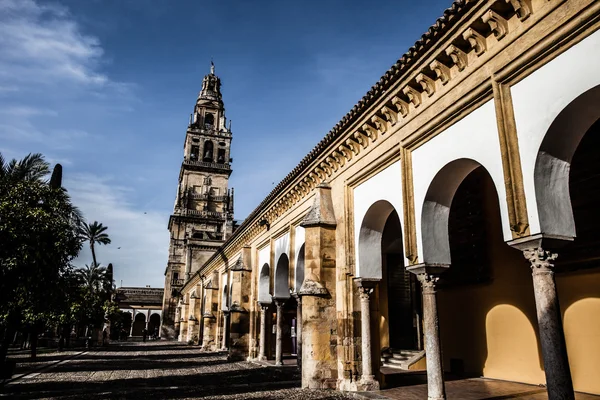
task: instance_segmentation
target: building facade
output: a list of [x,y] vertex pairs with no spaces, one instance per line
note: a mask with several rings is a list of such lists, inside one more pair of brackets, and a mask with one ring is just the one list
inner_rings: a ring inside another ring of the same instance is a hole
[[232,359],[273,359],[279,365],[284,357],[297,354],[304,387],[367,390],[384,386],[390,376],[381,367],[426,370],[429,399],[445,399],[444,372],[535,384],[546,384],[550,399],[574,399],[573,390],[600,395],[600,213],[600,165],[596,160],[600,137],[600,2],[589,0],[456,0],[414,46],[396,62],[355,106],[273,190],[214,255],[183,283],[178,311],[181,340],[195,340],[207,350],[228,349]]
[[[123,312],[131,315],[122,322],[122,328],[129,337],[142,337],[144,328],[149,336],[151,336],[158,332],[161,325],[162,308],[164,295],[162,288],[138,287],[121,287],[116,289],[116,293],[115,300],[118,304],[119,309]],[[121,333],[118,331],[116,337],[121,337]]]
[[179,329],[175,322],[176,312],[179,299],[179,289],[219,248],[232,233],[233,227],[233,189],[228,189],[228,182],[231,171],[230,147],[232,138],[231,123],[227,124],[221,90],[221,81],[215,74],[215,68],[212,64],[210,73],[203,78],[202,87],[190,118],[183,147],[184,155],[180,170],[176,199],[173,213],[169,219],[168,228],[170,232],[169,259],[165,273],[165,287],[163,305],[163,321],[161,331],[162,338],[177,338]]

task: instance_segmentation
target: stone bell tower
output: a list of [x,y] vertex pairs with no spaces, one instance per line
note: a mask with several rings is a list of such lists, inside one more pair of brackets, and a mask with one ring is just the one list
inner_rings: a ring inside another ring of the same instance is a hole
[[215,65],[211,62],[210,73],[203,78],[202,87],[190,118],[185,137],[183,159],[180,170],[174,211],[169,220],[170,242],[168,263],[165,272],[165,292],[163,305],[162,337],[175,338],[175,318],[178,290],[208,259],[224,242],[233,232],[233,189],[228,189],[228,181],[231,171],[230,147],[232,138],[231,122],[227,123],[221,91],[221,80],[215,73]]

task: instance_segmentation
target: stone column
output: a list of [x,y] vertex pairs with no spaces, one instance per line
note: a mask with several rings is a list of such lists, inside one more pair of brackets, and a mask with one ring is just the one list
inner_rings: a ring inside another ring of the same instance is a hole
[[296,330],[296,339],[297,365],[301,372],[302,369],[302,297],[295,293],[294,296],[297,302],[297,307]]
[[192,250],[190,246],[187,247],[186,261],[185,268],[186,280],[190,278],[191,274],[192,260]]
[[540,247],[523,249],[524,256],[531,264],[538,322],[544,365],[549,400],[571,400],[575,398],[567,353],[559,303],[554,274],[554,266],[553,261],[558,257],[557,253],[552,253]]
[[277,312],[276,323],[276,348],[275,365],[283,365],[282,358],[282,341],[283,321],[282,308],[285,302],[285,299],[274,299],[275,304]]
[[266,360],[266,334],[267,336],[266,328],[266,324],[268,305],[264,304],[260,304],[261,310],[260,336],[259,349],[259,353],[258,360]]
[[223,310],[223,327],[222,346],[222,350],[227,350],[228,340],[228,333],[229,317],[230,315],[229,310]]
[[439,274],[449,267],[447,265],[429,266],[423,264],[406,268],[416,275],[421,284],[423,301],[423,317],[424,321],[423,328],[425,339],[426,362],[427,372],[428,396],[429,400],[446,400],[444,380],[438,317],[436,291],[436,285],[439,279]]
[[315,189],[315,197],[312,205],[301,224],[305,229],[305,279],[298,293],[302,298],[302,387],[318,389],[336,389],[338,380],[338,363],[337,359],[338,325],[336,302],[336,284],[337,280],[336,257],[337,250],[336,243],[336,221],[334,213],[330,185],[321,182]]
[[370,315],[370,295],[373,291],[373,287],[367,287],[363,281],[359,287],[359,292],[361,308],[361,333],[362,363],[362,374],[360,382],[361,389],[362,391],[379,389],[379,384],[375,379],[372,367],[371,344]]
[[132,320],[131,322],[130,333],[129,337],[132,337],[134,323],[136,314],[136,310],[134,309],[133,308]]

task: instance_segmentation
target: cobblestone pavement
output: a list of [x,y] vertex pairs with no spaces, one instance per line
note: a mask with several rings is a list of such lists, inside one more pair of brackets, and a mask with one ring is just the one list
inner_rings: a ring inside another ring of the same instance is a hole
[[216,353],[201,353],[196,347],[164,342],[113,344],[107,349],[85,352],[13,381],[0,389],[0,397],[19,399],[159,399],[167,398],[178,399],[283,399],[332,400],[351,398],[334,391],[324,391],[304,390],[299,388],[300,376],[295,367],[272,368],[246,362],[227,362],[225,355]]

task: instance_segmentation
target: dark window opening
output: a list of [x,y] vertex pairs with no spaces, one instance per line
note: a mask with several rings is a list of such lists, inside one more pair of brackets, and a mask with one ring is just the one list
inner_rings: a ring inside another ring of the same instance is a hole
[[214,161],[213,160],[213,149],[214,145],[213,145],[212,141],[207,140],[204,145],[204,150],[203,161],[210,162]]
[[223,149],[218,149],[217,163],[225,163],[225,150]]
[[212,127],[214,124],[214,115],[209,113],[208,112],[205,116],[205,125],[208,127]]
[[191,148],[190,159],[193,161],[197,161],[199,158],[199,152],[200,150],[198,145],[192,145]]
[[201,232],[198,232],[194,233],[192,237],[196,239],[203,239],[204,237],[203,233]]

